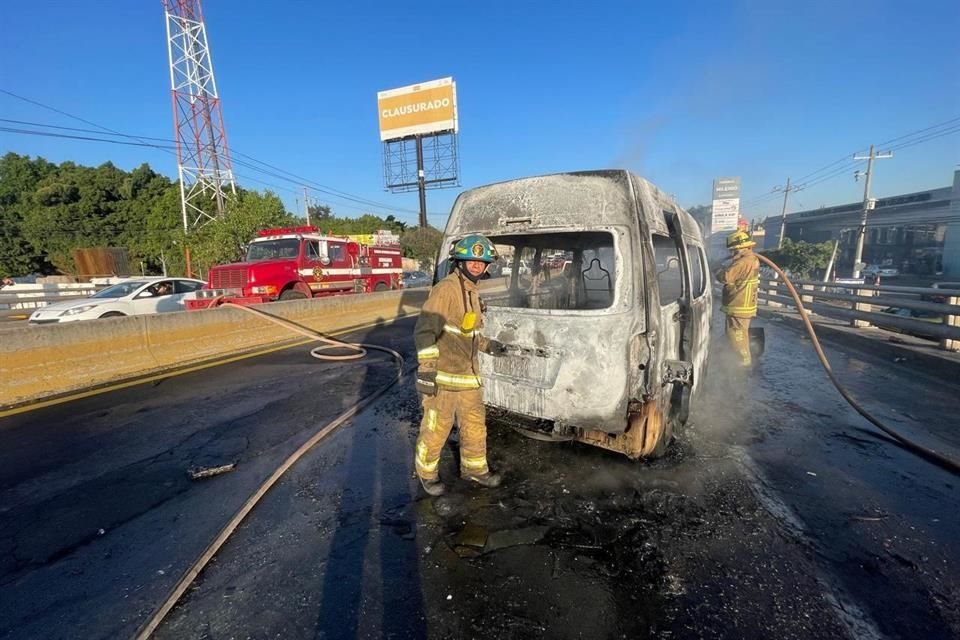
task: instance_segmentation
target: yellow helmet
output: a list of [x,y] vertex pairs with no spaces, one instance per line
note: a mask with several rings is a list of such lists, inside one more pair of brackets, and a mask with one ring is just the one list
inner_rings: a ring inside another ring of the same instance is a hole
[[738,230],[727,237],[726,244],[727,249],[732,250],[737,250],[752,247],[756,245],[747,232],[740,230]]

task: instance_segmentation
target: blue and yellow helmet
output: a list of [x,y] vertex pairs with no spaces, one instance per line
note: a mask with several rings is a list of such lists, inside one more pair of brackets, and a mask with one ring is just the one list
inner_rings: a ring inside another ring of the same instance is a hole
[[454,260],[460,260],[464,261],[473,260],[481,261],[489,264],[495,261],[498,257],[497,252],[492,242],[484,236],[479,234],[471,234],[455,243],[450,252],[450,258]]

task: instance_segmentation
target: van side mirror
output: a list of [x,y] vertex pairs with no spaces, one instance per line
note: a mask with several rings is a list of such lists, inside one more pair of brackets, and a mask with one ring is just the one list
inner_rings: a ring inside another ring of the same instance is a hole
[[331,260],[328,258],[330,257],[322,256],[319,261],[322,265],[326,266],[330,264],[331,264]]

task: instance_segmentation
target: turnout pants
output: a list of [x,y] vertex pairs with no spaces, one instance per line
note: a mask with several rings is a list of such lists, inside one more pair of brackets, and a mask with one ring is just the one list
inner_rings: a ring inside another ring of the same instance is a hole
[[452,390],[440,388],[435,396],[422,396],[423,416],[416,445],[415,462],[418,477],[429,480],[438,478],[438,468],[441,452],[456,419],[460,429],[460,460],[461,474],[480,475],[487,473],[485,412],[481,389]]
[[752,318],[741,318],[728,315],[726,319],[726,333],[728,341],[741,364],[749,367],[752,363],[749,339],[749,329]]

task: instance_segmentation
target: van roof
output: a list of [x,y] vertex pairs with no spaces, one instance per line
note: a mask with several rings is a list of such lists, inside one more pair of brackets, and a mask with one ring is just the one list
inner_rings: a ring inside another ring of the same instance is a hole
[[[445,231],[449,236],[470,233],[502,234],[505,228],[515,224],[519,233],[525,228],[581,227],[585,229],[606,226],[636,224],[633,202],[634,194],[641,200],[650,230],[667,231],[662,210],[671,207],[683,212],[652,183],[623,169],[570,172],[522,178],[490,184],[465,191],[456,200]],[[685,231],[696,228],[696,223],[684,211],[680,217]]]

